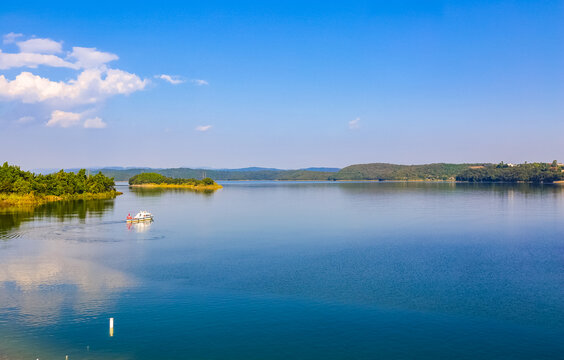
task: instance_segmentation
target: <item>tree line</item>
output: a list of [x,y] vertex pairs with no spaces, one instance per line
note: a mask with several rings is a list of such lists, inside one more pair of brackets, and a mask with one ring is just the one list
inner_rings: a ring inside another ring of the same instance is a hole
[[214,185],[216,184],[214,180],[208,177],[201,180],[199,180],[192,178],[185,179],[183,178],[173,178],[169,177],[156,173],[142,173],[129,178],[129,185],[156,184],[163,184],[184,185],[203,186]]
[[496,165],[490,164],[480,167],[475,167],[467,169],[456,176],[456,181],[479,182],[521,182],[544,183],[550,183],[557,181],[564,180],[564,175],[563,168],[556,160],[551,163],[527,163],[515,165],[500,163]]
[[342,169],[328,178],[331,180],[397,180],[401,181],[410,180],[454,180],[456,176],[465,170],[473,166],[481,166],[485,164],[456,164],[440,163],[417,165],[403,165],[384,163],[371,163],[367,164],[358,164],[349,166]]
[[159,169],[155,168],[151,169],[143,168],[121,169],[103,168],[99,170],[107,176],[113,177],[117,181],[126,181],[136,175],[143,173],[157,173],[171,178],[200,179],[203,177],[209,177],[217,181],[220,180],[313,180],[326,181],[334,172],[303,170],[256,169],[247,170],[243,169],[218,170],[204,169],[176,168]]
[[58,196],[84,194],[96,194],[115,191],[115,186],[114,179],[107,177],[101,173],[91,176],[87,176],[85,168],[75,173],[62,170],[56,173],[44,175],[21,170],[19,166],[9,165],[6,161],[0,168],[0,193],[21,195],[33,193],[37,195],[53,195]]

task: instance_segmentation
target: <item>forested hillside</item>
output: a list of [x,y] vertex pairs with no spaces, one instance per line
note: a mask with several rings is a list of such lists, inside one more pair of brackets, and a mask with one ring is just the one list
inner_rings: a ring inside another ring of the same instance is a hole
[[127,169],[123,170],[107,169],[101,169],[100,171],[107,176],[113,177],[118,181],[126,181],[136,175],[143,173],[157,173],[170,178],[185,178],[201,179],[208,177],[216,180],[326,180],[335,172],[327,172],[304,170],[279,170],[265,169],[247,170],[243,169],[227,170],[211,170],[183,168],[155,169],[140,168],[138,169]]
[[352,165],[344,168],[337,173],[331,176],[331,179],[338,180],[446,180],[453,179],[460,173],[465,170],[475,166],[480,166],[483,164],[452,164],[442,163],[419,165],[399,165],[384,163],[373,163],[369,164],[364,164]]
[[560,181],[564,179],[563,167],[555,160],[552,164],[546,163],[528,163],[511,166],[507,164],[501,163],[497,165],[489,164],[483,167],[467,169],[456,176],[457,181],[480,182],[518,182],[549,183],[556,181]]
[[434,181],[453,180],[475,182],[551,182],[563,180],[562,166],[556,162],[550,163],[537,163],[510,165],[502,163],[498,164],[479,163],[473,164],[459,164],[439,163],[419,165],[400,165],[384,163],[357,164],[346,167],[337,172],[331,171],[297,170],[285,170],[261,168],[254,168],[223,170],[215,170],[180,168],[158,169],[139,168],[123,169],[101,169],[102,174],[120,181],[126,181],[138,174],[149,173],[156,173],[171,179],[202,179],[208,177],[216,181],[229,180],[250,180],[311,181],[341,180],[345,181],[364,180],[392,180],[403,181],[407,180]]

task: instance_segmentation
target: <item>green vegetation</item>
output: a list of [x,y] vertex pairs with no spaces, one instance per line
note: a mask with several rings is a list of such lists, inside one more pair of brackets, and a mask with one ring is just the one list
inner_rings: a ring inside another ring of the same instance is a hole
[[138,184],[167,184],[171,185],[190,184],[197,186],[199,180],[194,179],[205,177],[216,180],[265,180],[288,181],[318,181],[337,180],[348,181],[371,180],[420,181],[451,181],[488,182],[524,182],[543,183],[563,180],[562,167],[556,160],[551,163],[540,163],[515,165],[501,163],[496,165],[484,163],[470,164],[459,164],[439,163],[419,165],[399,165],[383,163],[359,164],[346,167],[337,172],[305,170],[287,170],[255,168],[228,170],[212,170],[181,168],[159,169],[101,169],[102,174],[122,180],[130,179]]
[[329,177],[336,173],[315,171],[303,170],[287,170],[279,174],[274,180],[287,181],[324,181],[329,180]]
[[349,166],[342,169],[337,173],[330,176],[331,180],[422,180],[454,180],[457,175],[465,170],[475,166],[481,166],[481,164],[452,164],[442,163],[419,165],[399,165],[383,163],[373,163],[371,164],[361,164]]
[[443,163],[420,165],[397,165],[380,163],[354,165],[344,168],[330,178],[334,180],[424,180],[428,181],[447,180],[452,180],[474,182],[517,182],[550,183],[564,179],[563,167],[555,160],[551,163],[535,163],[514,165],[501,163],[496,165],[492,164],[449,164]]
[[129,184],[132,185],[183,185],[193,187],[215,187],[220,188],[221,186],[217,184],[214,180],[208,177],[201,180],[199,180],[192,178],[187,179],[166,177],[166,176],[156,173],[143,173],[134,176],[129,179]]
[[327,172],[307,170],[288,170],[266,169],[240,170],[211,170],[183,168],[155,169],[147,169],[138,168],[134,169],[101,169],[100,171],[107,176],[113,177],[118,181],[126,181],[136,175],[146,173],[156,173],[167,177],[174,178],[193,179],[209,177],[215,180],[231,180],[235,181],[240,180],[311,180],[326,181],[330,176],[336,174],[333,172]]
[[564,180],[564,176],[563,167],[558,165],[556,159],[552,164],[546,163],[529,163],[514,165],[505,164],[502,162],[497,165],[489,164],[485,166],[478,168],[467,169],[456,176],[457,181],[480,182],[521,182],[544,183],[551,183],[555,181],[560,181]]
[[86,170],[82,169],[76,173],[66,172],[62,170],[56,173],[47,175],[36,174],[21,170],[18,166],[10,165],[6,161],[0,168],[0,205],[18,205],[23,204],[34,205],[51,201],[70,199],[109,198],[114,197],[119,194],[115,189],[115,184],[113,179],[105,176],[101,173],[91,176],[86,176]]

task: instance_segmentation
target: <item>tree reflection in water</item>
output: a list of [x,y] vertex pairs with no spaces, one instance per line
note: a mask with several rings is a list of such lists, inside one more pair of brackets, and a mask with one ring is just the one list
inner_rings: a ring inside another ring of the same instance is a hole
[[198,195],[208,196],[212,196],[217,190],[197,190],[186,188],[169,188],[147,187],[134,187],[129,187],[129,191],[137,196],[142,197],[157,197],[161,196],[165,194],[192,193]]
[[0,208],[0,240],[12,231],[19,228],[24,223],[31,220],[52,219],[62,222],[69,219],[76,218],[83,222],[88,218],[101,218],[104,213],[113,209],[115,199],[98,199],[94,200],[83,200],[61,201],[47,203],[36,207],[16,207]]

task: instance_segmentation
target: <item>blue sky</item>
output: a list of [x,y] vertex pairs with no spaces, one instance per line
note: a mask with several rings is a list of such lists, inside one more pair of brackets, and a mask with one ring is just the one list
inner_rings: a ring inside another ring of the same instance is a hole
[[232,2],[212,1],[190,2],[96,2],[91,4],[35,2],[0,4],[0,99],[1,159],[29,168],[100,166],[108,165],[165,167],[204,166],[223,168],[254,166],[297,168],[312,166],[344,166],[355,163],[510,162],[564,160],[564,1],[506,1]]

